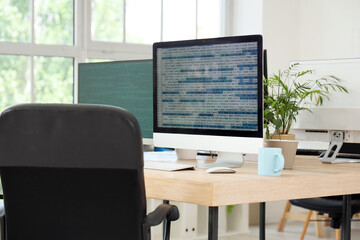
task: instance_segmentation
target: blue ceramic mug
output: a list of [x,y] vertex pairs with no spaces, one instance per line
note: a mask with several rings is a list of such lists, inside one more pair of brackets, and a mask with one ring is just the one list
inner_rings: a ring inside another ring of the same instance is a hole
[[282,170],[284,166],[284,158],[282,154],[281,148],[260,148],[258,152],[258,175],[269,176],[280,176]]

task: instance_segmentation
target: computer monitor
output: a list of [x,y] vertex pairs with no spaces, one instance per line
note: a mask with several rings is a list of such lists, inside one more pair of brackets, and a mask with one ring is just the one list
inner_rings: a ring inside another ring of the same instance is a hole
[[91,63],[80,63],[78,74],[78,103],[103,104],[121,107],[126,109],[136,117],[140,125],[144,145],[152,145],[153,133],[153,68],[152,60],[136,60],[134,61],[122,61]]
[[218,155],[217,165],[223,165],[237,166],[242,165],[242,153],[257,153],[259,147],[263,147],[263,105],[262,36],[257,35],[195,40],[153,43],[154,104],[154,146],[191,150],[201,150],[216,151]]
[[[360,150],[354,151],[348,147],[344,147],[343,151],[339,149],[345,144],[360,144],[360,127],[358,123],[360,116],[360,109],[359,105],[360,99],[360,84],[359,80],[360,72],[360,58],[348,58],[346,59],[334,59],[314,60],[290,62],[290,64],[299,63],[298,70],[302,71],[310,69],[314,70],[314,74],[309,78],[318,79],[324,76],[332,75],[341,79],[340,84],[344,86],[348,89],[349,93],[337,92],[332,93],[329,100],[325,99],[322,106],[310,106],[311,112],[305,111],[301,112],[297,118],[297,121],[293,124],[291,132],[296,134],[296,138],[299,142],[299,147],[300,152],[308,150],[326,151],[328,152],[335,150],[336,153],[349,151],[353,153],[360,154]],[[331,161],[340,162],[335,160],[336,154],[334,154]],[[335,143],[337,147],[333,149]]]

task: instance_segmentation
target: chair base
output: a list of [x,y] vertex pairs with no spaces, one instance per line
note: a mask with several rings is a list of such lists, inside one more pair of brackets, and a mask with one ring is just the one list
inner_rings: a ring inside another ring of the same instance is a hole
[[[302,232],[301,238],[299,239],[303,240],[305,236],[310,219],[315,221],[315,226],[316,234],[317,238],[325,238],[323,225],[329,225],[329,220],[330,220],[327,215],[319,215],[318,212],[309,210],[308,212],[302,212],[298,213],[294,212],[290,212],[291,208],[292,205],[291,205],[290,201],[286,201],[286,203],[280,220],[278,226],[277,231],[279,232],[283,232],[286,224],[287,220],[303,221],[304,222],[304,226]],[[320,220],[326,220],[324,223]]]

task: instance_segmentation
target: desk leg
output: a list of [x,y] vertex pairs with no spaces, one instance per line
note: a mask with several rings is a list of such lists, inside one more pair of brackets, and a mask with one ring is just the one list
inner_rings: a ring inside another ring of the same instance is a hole
[[[165,237],[167,223],[166,219],[164,220],[163,221],[163,239],[165,240],[166,239],[166,235]],[[169,204],[169,200],[163,200],[164,205],[165,204]]]
[[266,207],[265,209],[266,205],[265,202],[260,202],[259,209],[260,207],[259,226],[259,240],[265,240],[265,213]]
[[343,198],[343,210],[341,228],[341,240],[350,240],[351,238],[351,216],[351,195],[344,195]]
[[208,220],[208,240],[218,240],[218,207],[211,207],[210,205],[209,209]]

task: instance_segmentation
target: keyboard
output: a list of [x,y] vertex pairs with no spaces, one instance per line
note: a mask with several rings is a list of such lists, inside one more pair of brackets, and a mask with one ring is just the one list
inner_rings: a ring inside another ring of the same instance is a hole
[[318,156],[325,151],[327,150],[310,149],[297,149],[296,155],[311,155]]
[[196,166],[194,165],[181,164],[172,162],[163,162],[149,161],[145,161],[144,164],[144,168],[147,169],[159,170],[166,171],[171,171],[188,170],[195,170]]
[[344,158],[353,159],[357,159],[359,160],[360,158],[360,154],[350,153],[340,153],[335,157],[338,158]]

